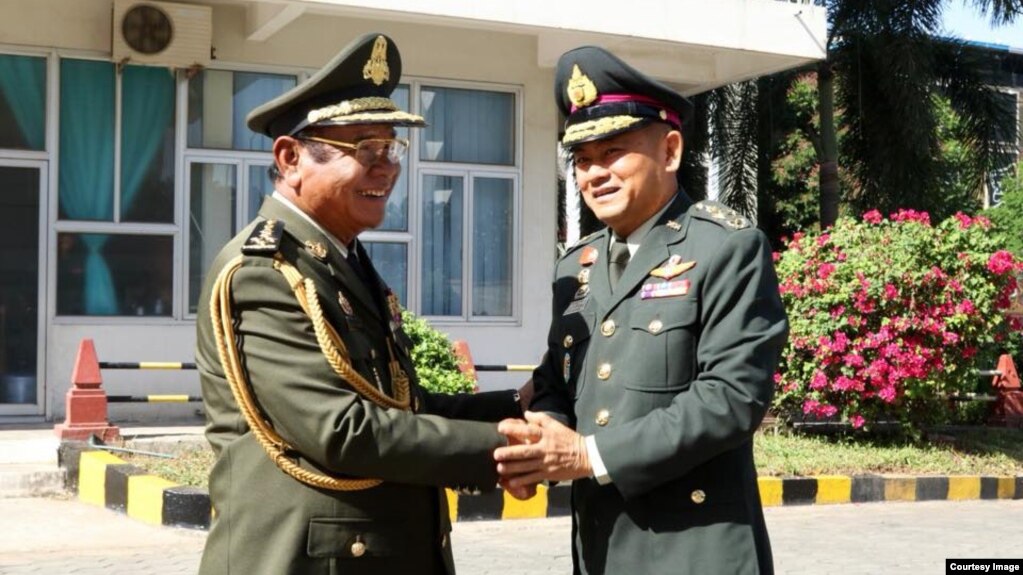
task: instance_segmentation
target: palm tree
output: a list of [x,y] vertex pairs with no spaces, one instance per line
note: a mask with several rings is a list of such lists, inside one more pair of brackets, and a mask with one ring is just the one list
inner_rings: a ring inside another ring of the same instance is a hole
[[[937,112],[932,100],[936,92],[942,94],[961,118],[965,141],[980,165],[990,167],[995,159],[994,134],[1007,120],[996,91],[985,83],[983,55],[958,40],[942,37],[941,16],[947,0],[814,0],[828,9],[827,58],[808,68],[817,74],[819,131],[811,134],[819,165],[821,227],[835,223],[841,198],[855,208],[927,207],[929,194],[939,187]],[[708,95],[712,155],[719,160],[721,199],[748,214],[765,216],[765,206],[748,197],[769,180],[770,150],[777,135],[770,126],[789,83],[805,69],[721,88]],[[1009,23],[1023,12],[1023,0],[970,0],[971,4],[996,23]],[[846,170],[859,183],[855,196],[842,198],[839,188],[839,152]],[[836,135],[839,128],[846,130],[840,151]],[[843,127],[835,122],[835,110],[842,110]]]

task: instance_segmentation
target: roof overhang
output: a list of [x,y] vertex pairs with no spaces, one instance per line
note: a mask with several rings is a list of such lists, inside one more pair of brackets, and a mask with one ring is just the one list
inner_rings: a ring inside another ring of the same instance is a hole
[[287,1],[259,0],[211,0],[215,3],[243,5],[247,8],[246,30],[249,41],[265,41],[303,15],[316,14],[413,23],[429,26],[486,30],[535,36],[537,44],[537,65],[546,68],[553,67],[561,53],[578,46],[589,44],[604,46],[647,73],[672,83],[688,95],[723,85],[803,65],[825,57],[826,21],[825,8],[808,3],[782,0],[633,0],[605,8],[590,0],[323,0]]

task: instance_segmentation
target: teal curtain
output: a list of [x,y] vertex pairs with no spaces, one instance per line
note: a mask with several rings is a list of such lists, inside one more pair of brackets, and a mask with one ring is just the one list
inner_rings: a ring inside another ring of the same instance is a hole
[[[110,221],[113,215],[114,137],[114,67],[111,63],[66,59],[61,62],[60,86],[59,201],[62,217],[74,220],[89,220]],[[80,236],[87,250],[84,268],[84,310],[87,315],[115,315],[118,311],[116,295],[110,269],[101,252],[109,236],[88,234]]]
[[163,143],[162,139],[174,117],[175,84],[172,72],[168,68],[139,66],[129,66],[124,68],[122,75],[121,205],[120,210],[122,217],[129,212],[154,161]]
[[45,145],[45,84],[46,62],[45,58],[22,56],[0,56],[0,93],[11,108],[19,128],[29,148],[33,150],[43,150]]

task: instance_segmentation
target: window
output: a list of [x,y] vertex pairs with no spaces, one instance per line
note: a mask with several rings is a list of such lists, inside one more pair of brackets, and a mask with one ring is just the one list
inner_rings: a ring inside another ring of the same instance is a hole
[[188,92],[188,147],[195,148],[253,151],[271,151],[272,139],[249,130],[245,122],[246,115],[253,109],[290,89],[296,85],[296,76],[210,70],[204,70],[189,81]]
[[205,70],[188,80],[188,117],[186,161],[188,176],[186,212],[189,220],[186,238],[188,266],[185,275],[186,313],[191,316],[197,312],[201,290],[214,257],[237,232],[256,216],[265,196],[273,193],[273,185],[266,173],[272,161],[270,154],[272,139],[248,129],[244,119],[253,108],[280,95],[296,85],[297,76],[216,70]]
[[46,115],[45,109],[46,91],[46,59],[39,57],[0,55],[0,148],[27,150],[44,150],[45,144]]
[[430,125],[422,131],[419,144],[419,174],[421,206],[420,313],[428,316],[470,319],[509,318],[514,315],[514,277],[516,214],[519,173],[516,144],[517,121],[515,93],[443,87],[422,86],[419,93],[420,112]]
[[71,59],[60,60],[59,164],[57,242],[57,315],[121,316],[130,315],[172,316],[175,187],[174,158],[175,78],[169,69],[126,65],[118,75],[112,63]]
[[[201,291],[215,257],[225,243],[251,221],[274,188],[266,173],[272,162],[270,139],[247,128],[244,118],[254,108],[297,85],[297,75],[205,69],[190,77],[160,67],[116,66],[109,62],[56,57],[59,96],[57,186],[53,242],[57,269],[55,310],[59,316],[190,318],[197,313]],[[397,128],[398,135],[411,140],[411,152],[393,189],[382,225],[360,237],[381,276],[404,305],[420,314],[447,321],[508,321],[515,317],[521,164],[519,92],[514,88],[411,80],[391,94],[399,106],[425,116],[430,127],[419,129]],[[0,55],[0,147],[44,151],[47,58]]]

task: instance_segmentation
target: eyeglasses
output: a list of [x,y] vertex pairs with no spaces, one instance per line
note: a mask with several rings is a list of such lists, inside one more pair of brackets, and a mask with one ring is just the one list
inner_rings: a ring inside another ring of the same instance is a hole
[[353,143],[340,141],[314,136],[299,136],[299,139],[313,141],[328,144],[342,149],[354,151],[354,156],[362,165],[371,165],[385,158],[390,163],[394,164],[399,163],[406,153],[409,145],[409,141],[403,138],[383,139],[366,139]]

